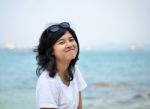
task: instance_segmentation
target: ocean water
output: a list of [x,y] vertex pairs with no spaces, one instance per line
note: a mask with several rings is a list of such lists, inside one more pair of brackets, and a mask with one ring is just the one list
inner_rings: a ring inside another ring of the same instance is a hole
[[[133,52],[129,51],[82,51],[79,58],[78,65],[88,85],[88,87],[84,90],[82,94],[83,98],[83,105],[84,109],[150,109],[150,51]],[[35,88],[37,77],[35,71],[37,66],[36,65],[35,54],[30,51],[24,51],[0,50],[0,109],[35,109]]]

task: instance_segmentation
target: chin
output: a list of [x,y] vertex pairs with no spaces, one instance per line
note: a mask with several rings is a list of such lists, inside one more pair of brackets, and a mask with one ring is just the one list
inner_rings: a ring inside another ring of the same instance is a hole
[[67,60],[71,61],[77,57],[75,56],[71,57],[68,57]]

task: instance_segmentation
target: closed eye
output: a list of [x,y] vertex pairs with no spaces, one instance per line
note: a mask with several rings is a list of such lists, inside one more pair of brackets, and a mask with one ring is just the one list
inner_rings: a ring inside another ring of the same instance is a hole
[[61,41],[57,44],[61,44],[61,45],[65,43],[64,41]]
[[74,38],[70,38],[69,41],[71,42],[75,41]]

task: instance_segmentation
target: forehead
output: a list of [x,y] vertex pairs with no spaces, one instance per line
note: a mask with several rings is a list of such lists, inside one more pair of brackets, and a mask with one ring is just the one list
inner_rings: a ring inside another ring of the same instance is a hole
[[62,37],[59,38],[61,39],[68,38],[72,38],[73,37],[71,33],[67,31]]

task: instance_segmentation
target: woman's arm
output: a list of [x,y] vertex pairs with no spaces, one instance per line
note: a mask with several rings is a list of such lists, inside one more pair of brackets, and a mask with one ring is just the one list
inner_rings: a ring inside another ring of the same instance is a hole
[[82,109],[82,99],[81,92],[79,92],[79,104],[78,109]]

